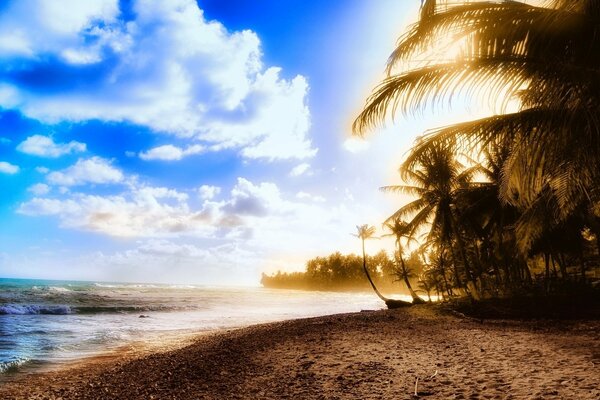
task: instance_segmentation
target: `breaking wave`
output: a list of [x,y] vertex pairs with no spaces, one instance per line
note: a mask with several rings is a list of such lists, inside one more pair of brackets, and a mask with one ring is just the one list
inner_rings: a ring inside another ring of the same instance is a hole
[[35,305],[13,304],[9,304],[7,305],[0,305],[0,315],[34,315],[38,314],[51,315],[62,315],[71,314],[72,310],[70,306],[64,305]]

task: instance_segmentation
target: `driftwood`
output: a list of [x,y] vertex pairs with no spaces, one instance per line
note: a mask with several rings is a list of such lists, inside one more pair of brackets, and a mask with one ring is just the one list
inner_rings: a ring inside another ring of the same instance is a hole
[[[415,381],[414,392],[413,397],[417,398],[420,396],[419,394],[418,387],[419,379],[421,379],[417,376]],[[438,371],[436,369],[434,373],[434,374],[422,380],[427,381],[431,380],[437,376]],[[430,392],[421,392],[421,395],[429,395],[433,393]]]
[[387,297],[384,301],[388,309],[394,309],[399,308],[408,307],[413,305],[413,303],[401,300],[393,299],[387,299]]

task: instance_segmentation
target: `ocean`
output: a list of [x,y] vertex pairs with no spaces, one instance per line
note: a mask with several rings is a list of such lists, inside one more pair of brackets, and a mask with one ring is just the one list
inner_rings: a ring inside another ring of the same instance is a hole
[[7,279],[0,278],[0,379],[57,365],[116,349],[134,341],[149,340],[157,341],[178,334],[226,329],[273,321],[383,308],[384,304],[372,293],[350,293],[316,292],[240,287],[214,287],[195,285],[173,285]]

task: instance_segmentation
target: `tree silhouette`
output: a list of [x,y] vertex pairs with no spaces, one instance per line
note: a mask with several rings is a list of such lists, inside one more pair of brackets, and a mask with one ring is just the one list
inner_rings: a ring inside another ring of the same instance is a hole
[[[457,285],[474,296],[478,296],[471,266],[462,234],[458,222],[456,207],[456,191],[469,180],[474,170],[466,168],[454,158],[454,147],[438,142],[435,146],[430,146],[427,152],[422,152],[417,164],[401,167],[402,178],[410,184],[381,187],[385,191],[393,191],[407,193],[418,198],[397,210],[386,222],[394,221],[399,218],[412,217],[406,227],[408,235],[413,236],[421,229],[429,226],[430,230],[427,238],[428,242],[438,241],[441,247],[448,247],[453,255],[454,269],[454,276]],[[458,269],[461,262],[467,283],[463,285],[462,272]]]
[[358,226],[356,226],[357,230],[357,234],[353,235],[361,239],[362,246],[363,264],[363,269],[371,286],[379,298],[384,301],[388,308],[396,308],[410,305],[412,304],[404,301],[386,298],[387,297],[383,296],[377,288],[371,277],[367,267],[367,261],[365,249],[365,240],[373,238],[376,231],[376,228],[367,224]]
[[353,235],[361,240],[362,246],[363,268],[365,274],[371,286],[379,298],[385,302],[388,300],[387,298],[380,293],[372,279],[367,267],[367,262],[365,248],[365,240],[369,239],[373,239],[376,231],[376,228],[367,224],[359,226],[356,226],[357,230],[357,234]]
[[[407,167],[417,164],[435,143],[452,140],[465,152],[477,152],[500,143],[508,147],[509,155],[502,165],[502,180],[498,194],[503,202],[534,213],[539,203],[554,203],[551,217],[546,221],[553,229],[582,208],[587,211],[589,227],[600,215],[600,117],[600,40],[600,0],[548,0],[537,5],[514,1],[471,1],[425,0],[422,5],[420,19],[399,41],[388,61],[386,78],[375,90],[353,125],[355,133],[361,135],[384,120],[387,114],[415,112],[454,99],[494,99],[492,107],[500,113],[488,117],[431,130],[417,142],[406,162]],[[530,237],[519,238],[521,251],[525,253],[544,232],[531,226],[525,231]],[[524,224],[532,213],[523,213]]]
[[409,273],[405,264],[403,256],[403,250],[402,239],[411,240],[410,230],[411,231],[409,224],[399,218],[396,218],[391,221],[384,223],[384,225],[391,233],[383,236],[395,236],[396,253],[395,251],[397,265],[399,264],[398,274],[404,282],[408,289],[413,301],[413,304],[420,303],[424,303],[424,300],[420,298],[412,288],[409,278]]

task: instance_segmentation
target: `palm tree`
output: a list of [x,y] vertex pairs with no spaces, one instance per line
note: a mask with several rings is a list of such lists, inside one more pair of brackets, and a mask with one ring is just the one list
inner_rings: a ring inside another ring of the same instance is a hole
[[[427,152],[422,152],[416,167],[403,165],[401,169],[402,178],[410,184],[402,185],[385,186],[380,189],[386,191],[403,192],[417,197],[417,199],[405,205],[395,212],[386,222],[393,221],[397,219],[412,216],[406,227],[407,235],[413,237],[421,229],[429,225],[430,229],[426,242],[438,241],[442,246],[449,248],[453,256],[455,283],[476,298],[478,295],[465,245],[456,215],[455,194],[460,187],[470,180],[473,169],[465,169],[463,165],[455,159],[453,146],[446,144],[438,143],[434,146],[430,146]],[[467,282],[465,287],[459,269],[459,262],[461,262]],[[460,258],[455,255],[454,244],[456,244]]]
[[362,240],[363,269],[371,286],[377,295],[381,300],[385,302],[388,308],[396,308],[408,305],[412,304],[410,303],[399,300],[390,299],[385,297],[381,293],[377,288],[371,277],[367,267],[367,261],[365,249],[365,240],[374,238],[374,235],[376,231],[376,228],[367,224],[358,226],[356,226],[357,230],[357,234],[353,235]]
[[424,303],[424,300],[419,297],[413,289],[410,282],[408,271],[405,264],[403,256],[403,252],[402,239],[411,240],[409,224],[399,218],[396,218],[391,221],[384,223],[384,225],[391,233],[383,236],[395,236],[396,253],[396,261],[399,266],[398,274],[403,280],[408,289],[413,301],[413,304]]
[[[600,216],[600,75],[600,0],[556,0],[540,1],[538,5],[515,1],[476,1],[424,0],[419,21],[402,37],[388,60],[386,79],[377,87],[353,125],[354,132],[360,135],[385,120],[388,113],[421,111],[430,104],[434,106],[449,100],[481,97],[495,100],[493,105],[498,114],[475,120],[431,130],[418,141],[406,163],[408,167],[418,164],[424,152],[437,142],[451,140],[460,145],[463,151],[476,153],[493,144],[504,143],[509,149],[509,156],[502,166],[502,181],[499,194],[502,201],[524,210],[539,202],[553,201],[557,207],[550,220],[552,227],[558,226],[581,207],[587,208],[594,219]],[[537,230],[521,251],[526,251],[543,232]],[[516,101],[517,111],[511,111],[510,105]]]

